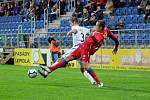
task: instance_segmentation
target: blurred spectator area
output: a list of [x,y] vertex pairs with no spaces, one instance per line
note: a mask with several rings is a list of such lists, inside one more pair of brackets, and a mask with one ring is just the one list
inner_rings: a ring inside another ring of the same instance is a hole
[[[8,44],[9,44],[11,40],[16,46],[16,39],[17,41],[16,33],[21,32],[19,33],[24,33],[28,34],[33,32],[32,26],[33,24],[31,20],[33,15],[34,16],[36,17],[35,24],[35,28],[37,29],[44,28],[45,23],[44,20],[44,9],[48,9],[48,17],[51,23],[55,21],[52,21],[58,17],[56,16],[68,14],[67,13],[67,12],[71,12],[70,7],[71,6],[75,5],[74,11],[72,16],[66,17],[58,19],[60,21],[60,25],[56,28],[57,27],[50,27],[49,26],[47,30],[49,34],[59,36],[61,37],[63,41],[62,44],[68,46],[72,44],[72,40],[70,37],[66,37],[64,33],[68,32],[71,28],[69,22],[71,17],[72,18],[77,17],[80,24],[81,25],[88,28],[93,28],[97,20],[104,20],[106,24],[110,29],[115,30],[124,30],[122,31],[113,32],[120,38],[122,43],[125,44],[133,44],[135,43],[135,39],[140,39],[136,42],[139,43],[143,44],[145,43],[150,44],[150,34],[149,36],[150,30],[149,32],[150,24],[150,0],[75,0],[75,2],[69,2],[72,0],[33,0],[35,1],[29,0],[1,0],[0,7],[0,33],[1,35],[5,34],[6,35],[10,35],[4,40],[8,40]],[[37,41],[40,40],[45,42],[41,42],[41,46],[47,43],[47,37],[40,37]],[[4,38],[0,38],[0,45],[5,43],[6,42],[1,42]],[[13,34],[14,38],[13,36],[12,40],[10,34]],[[55,33],[62,33],[60,34],[53,34]],[[117,35],[121,33],[124,33],[120,35]],[[126,36],[128,40],[125,40]],[[108,42],[112,43],[110,40]],[[34,38],[36,42],[36,38]],[[49,25],[51,24],[50,22]],[[134,35],[137,34],[136,36]],[[144,40],[141,39],[146,39]]]
[[65,9],[66,5],[65,0],[3,0],[3,3],[1,0],[0,5],[0,16],[9,16],[20,15],[24,16],[26,20],[32,16],[37,16],[35,17],[39,20],[43,18],[44,10],[44,9],[49,8],[50,8],[50,11],[55,9],[55,12],[60,6],[61,12],[60,10],[61,14],[65,14]]

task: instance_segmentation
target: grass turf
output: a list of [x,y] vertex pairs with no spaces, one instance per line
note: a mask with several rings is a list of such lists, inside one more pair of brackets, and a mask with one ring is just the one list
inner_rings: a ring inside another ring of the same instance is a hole
[[105,86],[101,88],[99,88],[90,84],[88,80],[80,73],[79,69],[60,69],[52,73],[48,78],[44,79],[39,75],[36,78],[32,79],[28,78],[27,73],[27,71],[29,67],[25,67],[9,65],[0,65],[0,100],[150,100],[150,72],[134,71],[128,71],[100,70],[96,70],[96,71],[99,77],[100,76],[103,81]]

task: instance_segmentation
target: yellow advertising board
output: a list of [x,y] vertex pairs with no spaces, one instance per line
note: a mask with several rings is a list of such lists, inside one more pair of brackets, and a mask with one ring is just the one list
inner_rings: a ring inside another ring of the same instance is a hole
[[[97,68],[106,69],[126,70],[139,70],[150,71],[150,49],[119,49],[118,53],[115,55],[112,54],[112,49],[99,49],[92,57],[91,55],[90,64],[91,62],[90,66]],[[42,51],[39,49],[34,50],[32,49],[20,48],[16,48],[14,51],[14,63],[15,65],[32,66],[38,64],[43,64],[45,63],[41,54]],[[73,68],[79,67],[79,65],[76,60],[69,62],[67,66]],[[47,51],[46,51],[43,53],[47,53]],[[50,59],[47,58],[49,62]],[[51,54],[47,55],[50,56],[50,55]]]
[[77,68],[77,64],[76,60],[74,60],[70,62],[67,64],[67,67],[72,68]]
[[18,48],[16,49],[14,49],[14,64],[17,65],[30,66],[32,65],[32,59],[31,55],[32,53],[32,49]]
[[40,64],[45,64],[44,60],[43,59],[42,54],[40,49],[36,49],[22,48],[18,48],[14,49],[14,64],[16,65],[31,66],[38,66]]
[[99,49],[91,58],[91,66],[95,66],[96,68],[109,69],[137,69],[137,70],[141,69],[146,70],[150,70],[150,49],[119,49],[118,53],[115,55],[112,54],[112,49]]
[[41,49],[32,49],[32,54],[33,64],[45,64],[44,60],[42,56],[42,54],[40,50]]

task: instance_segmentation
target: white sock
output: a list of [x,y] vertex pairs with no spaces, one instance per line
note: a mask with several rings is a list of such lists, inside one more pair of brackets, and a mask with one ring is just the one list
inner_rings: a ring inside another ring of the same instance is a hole
[[86,71],[85,70],[83,74],[91,83],[92,84],[96,83],[95,82],[95,81],[91,75]]

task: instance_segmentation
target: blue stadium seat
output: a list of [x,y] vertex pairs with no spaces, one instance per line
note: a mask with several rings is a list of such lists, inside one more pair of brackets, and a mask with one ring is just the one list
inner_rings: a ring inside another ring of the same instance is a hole
[[45,37],[44,39],[44,43],[47,47],[49,45],[48,41],[48,37]]
[[60,27],[60,32],[67,32],[66,28],[64,27]]
[[144,22],[144,18],[143,15],[140,15],[138,18],[138,23],[143,23]]
[[[120,20],[121,16],[115,16],[115,20],[118,22]],[[107,21],[107,20],[106,19],[106,21]]]
[[126,23],[127,24],[131,24],[132,22],[132,16],[130,15],[128,16],[126,16],[125,24]]
[[138,21],[138,15],[133,15],[132,18],[132,23],[137,23]]
[[120,19],[119,20],[125,21],[126,20],[126,16],[120,16]]
[[129,39],[130,44],[134,45],[135,43],[135,34],[131,34],[130,37],[130,41]]
[[133,8],[132,9],[132,14],[134,15],[138,14],[137,8],[135,7]]
[[144,29],[145,27],[145,25],[141,24],[137,24],[138,29]]
[[12,37],[12,44],[13,46],[17,46],[17,37]]
[[132,13],[132,9],[130,8],[126,8],[126,15],[131,15]]
[[126,8],[120,8],[121,15],[125,15],[126,13]]
[[50,28],[49,27],[48,32],[57,32],[57,29],[55,28]]
[[127,29],[131,29],[132,25],[133,24],[126,24],[125,27]]
[[137,42],[139,45],[143,44],[143,38],[142,37],[138,37],[137,40]]
[[145,28],[150,28],[150,23],[146,24],[145,23]]
[[117,16],[121,15],[120,10],[121,9],[116,9],[115,12],[116,16]]
[[121,43],[126,45],[129,44],[129,34],[122,34],[123,40],[122,39]]
[[137,27],[138,29],[137,24],[131,24],[131,29],[137,29]]
[[143,42],[145,35],[146,34],[137,34],[137,43],[139,44],[143,44],[145,42]]
[[146,34],[145,33],[144,42],[146,44],[150,44],[150,33]]
[[65,19],[62,19],[61,22],[60,26],[63,27],[70,26],[69,20],[71,19],[69,18]]
[[44,37],[40,37],[40,45],[44,45]]
[[139,23],[139,25],[138,23],[139,27],[141,27],[146,28],[146,27],[145,23]]
[[36,21],[36,28],[44,28],[44,21],[42,20],[38,21]]

